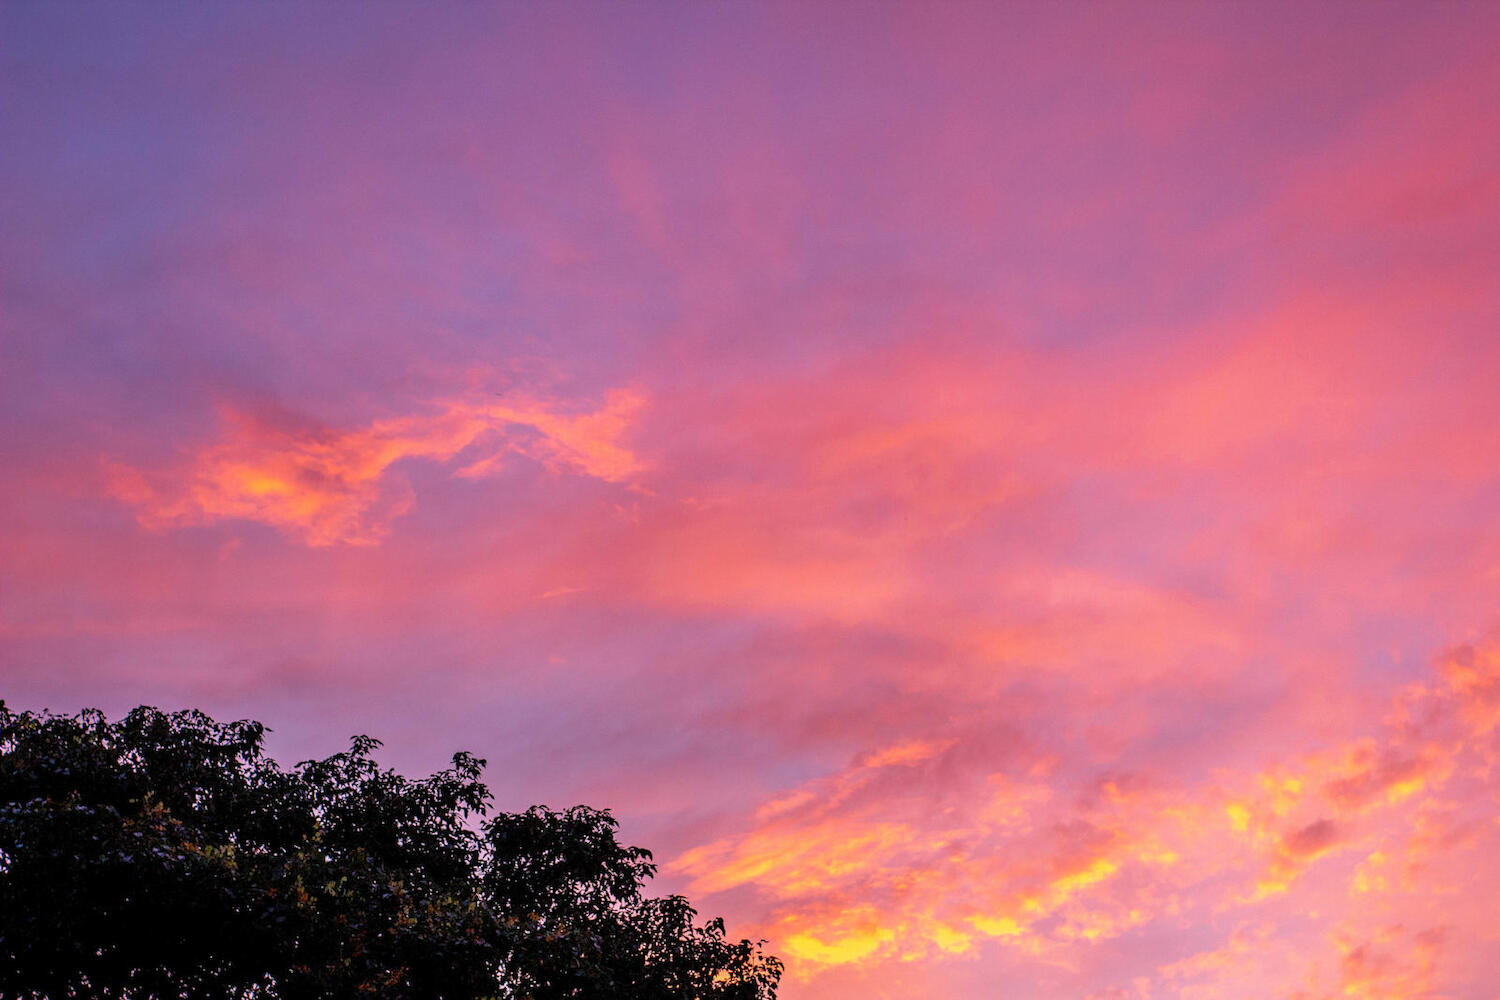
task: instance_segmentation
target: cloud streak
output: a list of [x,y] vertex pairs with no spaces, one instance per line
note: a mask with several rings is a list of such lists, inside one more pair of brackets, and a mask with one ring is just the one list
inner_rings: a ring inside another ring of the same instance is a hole
[[582,475],[613,483],[625,482],[642,470],[640,462],[620,441],[645,398],[632,390],[613,390],[599,409],[575,414],[524,396],[510,396],[494,402],[452,401],[431,405],[420,415],[379,420],[355,429],[285,425],[233,410],[222,413],[225,433],[179,467],[152,476],[128,465],[107,464],[108,489],[114,497],[136,508],[140,524],[154,530],[225,520],[249,520],[271,525],[312,546],[377,544],[415,501],[413,491],[393,467],[412,458],[446,465],[460,459],[452,475],[475,479],[496,473],[509,455],[524,455],[556,473]]

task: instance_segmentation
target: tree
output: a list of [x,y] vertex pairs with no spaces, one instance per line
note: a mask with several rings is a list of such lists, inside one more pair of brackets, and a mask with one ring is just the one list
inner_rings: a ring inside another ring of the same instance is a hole
[[757,942],[729,940],[721,919],[700,924],[684,897],[646,898],[641,889],[656,871],[648,850],[619,844],[610,812],[584,807],[488,815],[491,794],[480,780],[485,761],[458,752],[447,769],[417,781],[380,767],[371,757],[379,741],[357,736],[347,751],[284,769],[263,752],[264,726],[256,722],[218,723],[200,712],[138,708],[116,722],[90,710],[74,716],[12,711],[0,701],[0,999],[33,1000],[89,997],[104,1000],[327,1000],[344,997],[529,1000],[773,1000],[783,966]]

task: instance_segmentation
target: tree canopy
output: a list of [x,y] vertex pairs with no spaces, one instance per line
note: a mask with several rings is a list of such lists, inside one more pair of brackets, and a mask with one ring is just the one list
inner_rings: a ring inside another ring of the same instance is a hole
[[264,725],[248,721],[220,723],[197,711],[167,713],[144,706],[113,722],[97,711],[68,715],[11,711],[0,701],[0,998],[328,1000],[335,998],[730,1000],[773,1000],[783,966],[757,942],[728,939],[722,919],[701,923],[684,897],[647,898],[642,887],[656,872],[648,850],[619,844],[610,812],[584,807],[490,813],[491,793],[480,780],[485,761],[460,751],[445,770],[416,781],[379,767],[371,755],[380,742],[360,735],[345,752],[283,768],[263,752]]

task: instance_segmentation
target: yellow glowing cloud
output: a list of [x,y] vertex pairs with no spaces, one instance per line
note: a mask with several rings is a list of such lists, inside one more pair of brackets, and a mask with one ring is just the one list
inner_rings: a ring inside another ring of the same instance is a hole
[[865,959],[895,939],[895,931],[890,927],[882,926],[877,915],[867,910],[854,910],[833,915],[822,923],[818,932],[800,931],[788,933],[784,939],[786,949],[790,956],[825,965],[849,964]]
[[[1432,682],[1403,690],[1391,718],[1368,735],[1246,772],[1218,774],[1206,786],[1163,787],[1113,774],[1094,783],[1090,796],[1062,796],[1045,771],[1028,778],[991,775],[968,786],[940,808],[911,808],[886,785],[871,784],[911,773],[904,788],[921,787],[920,767],[940,766],[964,742],[932,739],[896,743],[856,756],[847,769],[785,793],[757,811],[751,830],[688,851],[668,868],[687,876],[695,893],[750,886],[771,908],[760,928],[786,952],[799,979],[833,966],[878,967],[881,963],[975,953],[984,946],[1051,960],[1156,921],[1180,921],[1191,907],[1202,915],[1242,912],[1252,917],[1226,946],[1159,969],[1156,979],[1174,996],[1247,998],[1264,995],[1411,997],[1435,961],[1437,937],[1419,928],[1391,939],[1325,940],[1316,951],[1279,938],[1269,915],[1291,907],[1324,921],[1378,912],[1395,893],[1442,898],[1428,866],[1480,841],[1481,831],[1451,815],[1457,807],[1438,796],[1455,780],[1489,781],[1484,749],[1492,684],[1500,672],[1494,645],[1453,653]],[[1281,972],[1257,968],[1256,954],[1280,954]]]

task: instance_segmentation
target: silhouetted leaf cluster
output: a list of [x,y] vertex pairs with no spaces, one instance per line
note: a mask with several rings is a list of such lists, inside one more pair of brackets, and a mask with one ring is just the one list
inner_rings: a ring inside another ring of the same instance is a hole
[[459,752],[448,768],[419,781],[379,767],[371,756],[379,741],[356,736],[348,751],[284,769],[263,753],[264,726],[255,722],[220,723],[195,710],[170,714],[145,706],[114,722],[92,710],[73,716],[11,711],[0,701],[0,998],[132,1000],[332,1000],[338,998],[556,1000],[773,1000],[782,966],[755,942],[729,940],[720,919],[701,924],[683,897],[647,898],[641,888],[656,872],[648,850],[620,845],[610,813],[585,807],[487,815],[491,795],[480,779],[485,761]]

